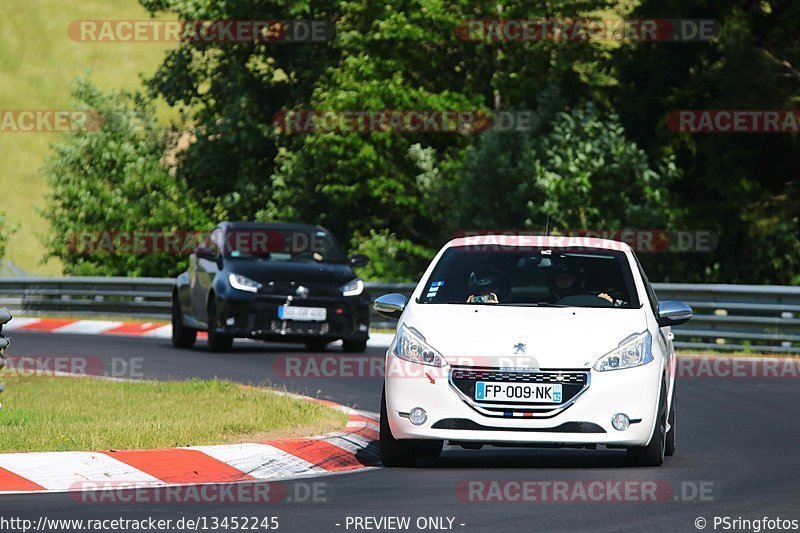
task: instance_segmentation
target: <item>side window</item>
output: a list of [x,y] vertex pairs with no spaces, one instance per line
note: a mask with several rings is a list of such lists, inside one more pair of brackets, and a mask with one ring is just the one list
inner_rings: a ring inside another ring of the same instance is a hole
[[638,259],[634,253],[634,259],[640,274],[641,275],[651,308],[653,311],[654,315],[658,316],[658,300],[656,295],[650,283],[648,278],[643,269]]
[[209,246],[212,250],[215,255],[220,254],[223,250],[224,238],[223,230],[220,228],[215,228],[211,233],[209,237]]

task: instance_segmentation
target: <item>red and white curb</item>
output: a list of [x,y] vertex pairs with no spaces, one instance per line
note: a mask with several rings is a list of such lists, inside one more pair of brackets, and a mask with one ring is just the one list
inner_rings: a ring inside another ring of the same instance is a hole
[[171,325],[158,322],[130,322],[99,320],[82,320],[63,318],[50,318],[20,317],[14,316],[10,322],[2,327],[4,331],[23,331],[51,333],[101,335],[142,336],[146,337],[171,338]]
[[280,481],[354,471],[379,465],[377,442],[379,425],[374,415],[322,400],[312,399],[348,413],[348,423],[343,431],[316,437],[273,440],[254,443],[145,450],[83,452],[77,451],[0,454],[0,494],[100,490],[107,487],[150,488],[189,485],[263,481]]
[[[62,318],[49,318],[19,317],[15,316],[9,323],[3,326],[3,332],[10,332],[16,331],[25,332],[39,332],[59,334],[75,334],[144,337],[163,339],[170,339],[172,329],[170,324],[155,322],[131,322],[100,320],[82,320]],[[389,345],[394,335],[385,333],[372,333],[368,342],[368,346],[385,348]],[[198,338],[202,339],[206,338],[206,332],[198,332]]]

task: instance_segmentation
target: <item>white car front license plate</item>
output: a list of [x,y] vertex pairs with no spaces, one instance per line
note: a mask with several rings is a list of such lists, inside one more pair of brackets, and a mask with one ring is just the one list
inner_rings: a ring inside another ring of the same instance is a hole
[[543,384],[521,383],[495,382],[486,382],[480,381],[476,383],[475,396],[475,401],[497,401],[527,403],[539,402],[544,403],[562,403],[562,384]]
[[282,320],[309,321],[325,321],[327,316],[327,308],[307,307],[285,306],[281,305],[278,309],[278,318]]

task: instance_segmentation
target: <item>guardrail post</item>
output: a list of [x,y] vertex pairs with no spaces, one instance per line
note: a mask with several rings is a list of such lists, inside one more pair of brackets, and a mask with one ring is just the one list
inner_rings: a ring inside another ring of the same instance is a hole
[[[5,368],[7,361],[5,357],[5,349],[9,346],[10,342],[9,339],[2,335],[2,325],[10,321],[12,317],[10,312],[4,308],[0,308],[0,372]],[[4,389],[4,385],[0,382],[0,393],[2,393]],[[0,409],[2,409],[2,405],[0,402]]]

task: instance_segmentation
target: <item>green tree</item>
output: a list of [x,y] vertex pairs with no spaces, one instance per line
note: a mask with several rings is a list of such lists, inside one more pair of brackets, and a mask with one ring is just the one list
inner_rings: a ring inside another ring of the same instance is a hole
[[[576,16],[593,7],[607,6],[606,2],[555,2],[544,8],[532,2],[409,2],[397,4],[342,3],[343,16],[337,23],[337,42],[342,59],[317,82],[310,103],[311,109],[356,110],[406,109],[471,110],[488,113],[497,110],[534,109],[554,85],[562,88],[560,104],[587,97],[599,81],[582,75],[603,56],[601,49],[591,44],[537,42],[515,43],[463,40],[459,31],[468,19]],[[274,194],[269,208],[259,214],[260,219],[283,218],[319,221],[340,235],[390,231],[394,238],[434,250],[452,235],[452,192],[458,189],[458,170],[467,149],[485,141],[477,135],[437,134],[325,132],[281,137],[283,150],[273,177]],[[511,176],[500,176],[499,181],[484,184],[498,199],[493,208],[500,212],[514,199],[501,197]]]
[[548,216],[554,227],[586,229],[606,229],[670,227],[672,214],[666,192],[669,181],[677,175],[677,169],[670,158],[665,158],[652,167],[645,152],[629,139],[615,113],[604,119],[593,105],[588,105],[557,114],[552,132],[540,139],[535,149],[536,159],[533,165],[533,180],[536,194],[528,203],[532,218],[540,220]]
[[355,253],[364,254],[371,258],[371,263],[359,270],[359,276],[366,280],[373,281],[417,282],[437,251],[416,244],[409,240],[399,239],[387,229],[380,232],[373,231],[368,235],[364,236],[359,233],[355,234],[351,242],[351,247]]
[[666,128],[666,118],[673,109],[794,109],[800,96],[800,41],[796,38],[800,23],[800,4],[789,0],[706,2],[688,3],[677,0],[643,0],[633,12],[631,17],[658,17],[671,12],[671,17],[713,19],[721,24],[720,36],[710,42],[686,43],[629,43],[614,51],[610,74],[619,81],[611,96],[628,132],[650,154],[675,153],[676,163],[684,172],[671,189],[677,203],[685,207],[686,216],[678,223],[686,229],[711,229],[719,235],[719,248],[712,254],[696,254],[676,265],[675,275],[684,281],[767,283],[797,283],[796,265],[800,263],[800,236],[796,226],[800,211],[800,189],[798,178],[800,163],[799,137],[791,134],[678,134]]
[[208,229],[210,222],[206,214],[191,197],[185,183],[175,177],[163,161],[169,150],[174,148],[174,136],[168,135],[156,125],[152,107],[136,95],[121,93],[104,94],[86,81],[80,80],[74,84],[74,96],[83,108],[97,112],[102,119],[98,131],[89,130],[67,135],[54,148],[44,170],[52,190],[43,213],[50,223],[52,231],[45,241],[49,254],[62,260],[68,275],[172,276],[183,269],[186,256],[163,253],[115,253],[107,247],[93,253],[80,244],[80,234],[110,235],[114,232],[164,232]]
[[[278,111],[308,103],[314,85],[327,68],[334,64],[338,54],[332,46],[323,43],[223,42],[192,40],[184,42],[171,52],[148,84],[151,94],[162,96],[169,104],[187,109],[187,119],[198,140],[180,155],[177,177],[186,182],[196,201],[219,219],[252,219],[256,212],[264,208],[273,196],[271,178],[278,153],[272,119]],[[279,0],[243,0],[232,2],[217,0],[198,2],[187,0],[139,0],[144,7],[154,13],[170,12],[185,20],[271,20],[304,19],[334,20],[340,16],[339,2],[332,0],[297,1]]]
[[667,188],[680,175],[671,156],[651,162],[646,153],[629,139],[615,114],[604,116],[591,102],[568,111],[553,114],[548,131],[525,134],[490,132],[484,133],[478,146],[469,149],[451,194],[453,209],[447,217],[451,234],[464,230],[506,230],[529,229],[540,231],[548,227],[555,232],[562,230],[672,229],[681,210],[671,203]]
[[605,0],[557,0],[546,5],[530,1],[405,0],[401,2],[293,2],[274,0],[212,1],[200,3],[183,0],[141,0],[153,12],[169,11],[189,19],[323,18],[335,24],[335,36],[328,44],[277,44],[186,42],[170,55],[149,84],[154,94],[191,109],[198,141],[182,154],[178,172],[206,209],[233,218],[283,219],[322,223],[342,237],[388,229],[400,239],[426,246],[441,242],[442,232],[430,230],[437,216],[421,190],[413,146],[435,149],[441,169],[458,165],[466,147],[478,142],[474,136],[462,135],[333,132],[282,136],[271,125],[276,112],[289,109],[348,110],[407,109],[460,110],[529,109],[538,99],[538,93],[552,84],[561,87],[567,101],[578,101],[608,81],[593,73],[605,53],[595,44],[537,42],[511,43],[464,40],[459,31],[468,19],[575,17],[611,5]]

